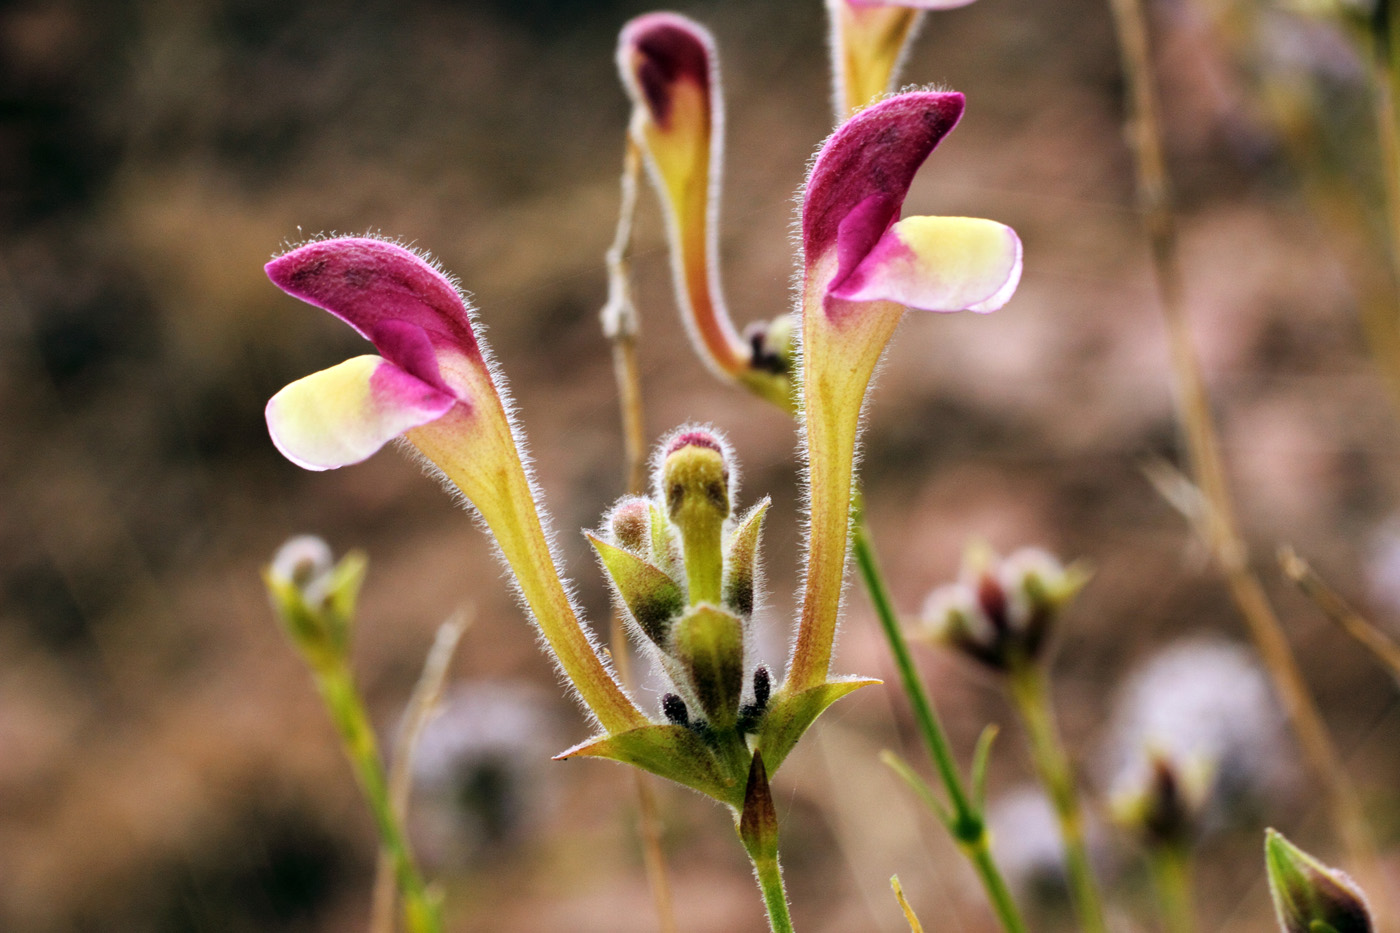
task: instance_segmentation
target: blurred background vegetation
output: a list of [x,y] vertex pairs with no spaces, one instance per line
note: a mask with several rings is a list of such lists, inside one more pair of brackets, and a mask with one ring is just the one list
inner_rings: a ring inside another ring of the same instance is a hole
[[[628,110],[611,62],[617,28],[647,5],[631,0],[308,0],[13,0],[0,6],[0,922],[7,932],[362,929],[374,859],[372,828],[307,676],[270,617],[257,573],[284,537],[306,531],[372,554],[356,660],[381,732],[391,734],[437,624],[466,602],[477,611],[453,674],[463,685],[427,765],[417,835],[430,870],[447,881],[454,930],[654,930],[635,834],[631,777],[611,764],[546,760],[587,735],[513,600],[483,534],[408,460],[388,453],[338,473],[306,474],[281,459],[267,439],[261,406],[285,382],[362,351],[350,330],[278,293],[260,271],[272,253],[313,233],[375,231],[429,248],[473,295],[518,403],[567,564],[591,620],[607,618],[607,594],[580,535],[622,491],[621,447],[608,350],[598,326]],[[1243,636],[1224,591],[1185,525],[1142,478],[1143,462],[1177,454],[1163,336],[1132,194],[1116,49],[1103,0],[988,0],[929,18],[904,75],[967,92],[968,115],[917,179],[911,210],[998,218],[1022,233],[1028,258],[1020,295],[996,316],[909,317],[873,396],[863,459],[872,527],[902,608],[912,616],[929,588],[953,577],[965,541],[1042,545],[1098,568],[1063,632],[1055,668],[1065,729],[1091,788],[1102,794],[1109,701],[1130,666],[1183,635]],[[1181,200],[1188,299],[1249,533],[1297,648],[1387,844],[1400,833],[1396,686],[1278,579],[1271,551],[1290,541],[1388,628],[1400,622],[1400,569],[1383,559],[1399,488],[1397,418],[1367,357],[1357,309],[1381,265],[1368,222],[1339,229],[1294,159],[1296,138],[1260,90],[1289,93],[1320,122],[1312,150],[1329,185],[1365,206],[1376,189],[1362,58],[1329,25],[1272,10],[1245,39],[1220,29],[1203,0],[1160,0],[1152,6],[1171,163]],[[988,930],[980,895],[946,837],[874,758],[887,745],[919,761],[902,698],[882,687],[842,702],[776,782],[796,926],[813,931],[901,930],[886,879],[896,870],[930,930]],[[808,157],[830,128],[824,13],[818,0],[684,3],[718,34],[728,108],[727,179],[720,211],[727,294],[739,322],[776,315],[791,299],[793,201]],[[648,430],[704,419],[730,434],[744,467],[744,503],[770,493],[764,654],[782,663],[798,550],[793,428],[777,411],[711,379],[683,342],[654,202],[644,198],[637,263]],[[760,930],[760,904],[725,812],[669,786],[660,793],[683,931]],[[1328,858],[1339,853],[1303,778],[1206,846],[1202,912],[1219,930],[1269,930],[1259,828],[1274,823]],[[956,660],[928,650],[919,657],[963,751],[987,721],[1011,722],[995,686]],[[837,668],[890,678],[892,673],[863,593],[852,590]],[[1147,916],[1133,852],[1103,835],[1124,910]],[[1030,771],[1013,728],[995,754],[993,796],[1013,792]],[[1036,928],[1058,928],[1052,902]]]

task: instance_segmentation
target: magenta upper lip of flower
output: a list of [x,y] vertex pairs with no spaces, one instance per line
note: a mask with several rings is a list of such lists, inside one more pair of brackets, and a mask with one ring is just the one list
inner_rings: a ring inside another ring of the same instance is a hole
[[841,271],[847,273],[866,255],[897,217],[915,174],[936,146],[959,122],[966,102],[962,93],[922,91],[903,94],[881,102],[855,115],[834,132],[822,149],[809,175],[802,215],[802,243],[809,262],[836,246],[841,254]]
[[473,358],[481,355],[464,299],[450,280],[411,250],[387,241],[370,238],[339,238],[308,243],[272,260],[264,268],[272,282],[292,296],[334,314],[374,344],[384,357],[420,380],[443,391],[459,393],[443,379],[438,362],[439,352],[445,349]]

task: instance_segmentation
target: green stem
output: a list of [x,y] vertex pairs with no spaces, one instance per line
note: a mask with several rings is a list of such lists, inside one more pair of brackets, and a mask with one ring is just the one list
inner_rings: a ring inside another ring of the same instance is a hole
[[1168,933],[1195,933],[1192,881],[1192,862],[1189,844],[1168,844],[1154,849],[1149,856],[1149,868],[1162,913],[1164,931]]
[[1009,673],[1010,694],[1024,722],[1036,769],[1049,795],[1059,823],[1065,851],[1066,866],[1072,902],[1079,921],[1086,933],[1106,933],[1102,902],[1089,860],[1085,842],[1084,823],[1072,768],[1053,719],[1048,684],[1040,668],[1029,659],[1014,664]]
[[407,844],[405,835],[391,803],[386,776],[369,720],[350,673],[343,663],[337,663],[327,668],[315,671],[316,682],[340,736],[341,742],[372,811],[384,851],[392,862],[397,883],[402,893],[405,924],[409,933],[440,933],[442,925],[435,900],[429,893]]
[[859,571],[893,655],[903,688],[912,706],[919,729],[951,804],[952,813],[947,825],[959,846],[976,871],[1003,929],[1009,933],[1027,933],[1027,928],[992,855],[984,818],[965,789],[948,740],[931,699],[918,675],[870,540],[862,512],[857,508],[853,526],[853,550]]
[[780,866],[777,858],[754,858],[751,853],[751,858],[766,907],[771,933],[795,933],[790,915]]

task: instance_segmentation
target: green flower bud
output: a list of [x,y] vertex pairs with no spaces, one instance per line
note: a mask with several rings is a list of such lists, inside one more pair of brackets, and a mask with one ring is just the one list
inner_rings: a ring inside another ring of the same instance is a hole
[[752,616],[755,603],[755,593],[758,570],[758,552],[763,518],[771,501],[766,498],[748,512],[729,538],[725,549],[724,562],[723,602],[725,607],[746,619]]
[[1364,893],[1346,874],[1323,864],[1292,844],[1280,834],[1271,829],[1267,831],[1265,852],[1268,875],[1276,913],[1283,933],[1372,933],[1374,928]]
[[738,618],[716,607],[704,605],[690,609],[673,627],[671,653],[683,670],[689,686],[712,728],[720,730],[732,728],[737,721],[744,684],[744,640],[742,624]]
[[702,428],[681,428],[664,444],[657,474],[658,496],[664,503],[667,519],[680,532],[690,605],[720,603],[723,577],[722,539],[724,526],[731,512],[730,457],[726,445],[715,433]]
[[685,609],[685,598],[681,587],[668,575],[630,550],[615,546],[590,534],[589,538],[619,599],[625,607],[630,619],[645,636],[659,648],[667,647],[673,620]]
[[347,650],[359,592],[368,564],[362,552],[350,552],[337,564],[328,545],[321,539],[313,536],[298,536],[287,541],[279,550],[263,575],[273,606],[290,638],[313,666],[322,669],[343,659]]

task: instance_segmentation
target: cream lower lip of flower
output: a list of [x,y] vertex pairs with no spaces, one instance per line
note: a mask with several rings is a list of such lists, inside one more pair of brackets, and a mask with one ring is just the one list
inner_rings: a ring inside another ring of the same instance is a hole
[[457,372],[466,367],[485,368],[464,304],[450,281],[410,251],[389,242],[365,238],[345,238],[314,242],[275,259],[265,267],[270,279],[286,292],[337,316],[374,344],[382,356],[362,355],[290,384],[271,399],[265,412],[273,441],[284,456],[306,469],[325,470],[360,462],[405,431],[436,421],[458,404],[470,408],[470,388]]
[[919,91],[896,95],[857,113],[833,133],[819,152],[809,175],[802,208],[803,283],[801,297],[803,362],[801,403],[811,490],[808,563],[799,633],[788,675],[793,689],[822,683],[827,676],[840,604],[847,546],[854,453],[861,412],[870,377],[905,308],[933,311],[993,311],[1008,302],[1021,278],[1022,250],[1018,236],[1007,226],[978,218],[899,217],[915,172],[963,114],[964,97],[956,92]]

